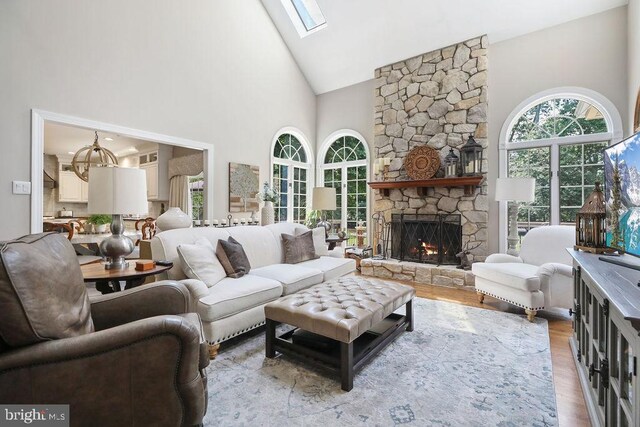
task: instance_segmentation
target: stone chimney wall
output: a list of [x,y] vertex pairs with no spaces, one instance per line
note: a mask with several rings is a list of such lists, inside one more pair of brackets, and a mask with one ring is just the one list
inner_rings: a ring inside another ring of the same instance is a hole
[[[376,158],[385,157],[392,158],[387,180],[408,180],[403,163],[410,150],[418,146],[427,145],[440,151],[442,166],[451,146],[459,157],[459,149],[471,135],[486,149],[488,145],[487,108],[488,38],[482,36],[380,68],[376,70],[374,152]],[[462,213],[463,237],[463,247],[468,241],[470,247],[478,246],[473,252],[472,260],[483,260],[488,250],[487,241],[488,202],[486,194],[486,183],[471,196],[465,196],[463,188],[430,188],[425,196],[420,196],[415,188],[391,189],[388,198],[374,190],[374,212],[383,211],[388,221],[392,213]],[[485,149],[482,169],[486,174],[487,166]],[[437,176],[444,176],[443,166]]]

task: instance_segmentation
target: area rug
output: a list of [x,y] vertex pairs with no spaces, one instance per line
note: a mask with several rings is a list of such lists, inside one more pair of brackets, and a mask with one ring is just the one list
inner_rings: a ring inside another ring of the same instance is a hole
[[345,392],[340,389],[340,382],[329,370],[315,369],[302,361],[285,356],[269,359],[264,358],[264,334],[255,334],[222,351],[208,368],[209,403],[205,426],[395,426],[400,425],[433,426],[553,426],[558,424],[552,372],[547,321],[537,318],[533,324],[521,316],[426,299],[415,299],[415,331],[403,333],[356,375],[352,392]]

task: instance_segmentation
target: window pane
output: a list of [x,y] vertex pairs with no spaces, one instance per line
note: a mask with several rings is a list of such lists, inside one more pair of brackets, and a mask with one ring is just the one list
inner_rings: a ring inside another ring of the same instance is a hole
[[559,147],[559,151],[560,163],[561,166],[568,165],[572,165],[581,164],[582,162],[581,160],[583,156],[582,151],[582,145],[565,145]]
[[537,148],[518,150],[508,150],[508,177],[532,177],[536,178],[536,183],[535,200],[528,204],[521,204],[518,216],[519,226],[526,234],[527,227],[548,224],[550,219],[550,147]]
[[570,167],[561,167],[559,175],[560,179],[561,185],[582,185],[582,166],[572,166]]
[[572,98],[557,98],[539,103],[523,113],[515,119],[509,135],[509,142],[515,142],[553,138],[557,138],[587,134],[603,133],[608,131],[607,125],[601,112],[593,105],[588,102]]
[[357,168],[354,168],[352,167],[347,169],[347,178],[348,180],[352,180],[356,179],[357,175]]
[[[560,221],[563,223],[574,223],[577,210],[583,205],[585,199],[591,192],[594,187],[595,182],[603,182],[604,176],[604,168],[602,151],[607,145],[606,141],[597,143],[583,144],[575,144],[560,147],[560,160],[562,164],[564,154],[571,153],[572,166],[568,167],[561,167],[559,176],[560,192]],[[580,154],[578,159],[575,158],[577,153]]]
[[294,136],[290,134],[284,134],[279,137],[277,142],[276,142],[273,155],[277,158],[288,160],[292,160],[304,163],[306,163],[307,159],[304,148],[298,139]]
[[316,1],[314,0],[291,0],[297,14],[307,31],[310,31],[317,27],[326,23],[326,20]]
[[352,136],[345,136],[335,140],[328,149],[324,159],[325,164],[335,163],[347,161],[366,160],[366,149],[363,142]]
[[593,185],[597,182],[603,183],[604,177],[604,168],[602,163],[601,165],[591,166],[585,166],[584,171],[584,183]]
[[561,206],[565,206],[568,207],[572,206],[577,207],[581,207],[583,203],[582,186],[576,187],[562,187],[560,190],[560,200]]
[[603,159],[603,151],[608,145],[605,141],[600,143],[586,144],[584,146],[584,164],[602,164],[604,160]]

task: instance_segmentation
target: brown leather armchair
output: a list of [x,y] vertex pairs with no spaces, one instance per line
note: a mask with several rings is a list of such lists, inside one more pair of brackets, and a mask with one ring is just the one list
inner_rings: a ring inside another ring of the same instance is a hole
[[69,404],[71,425],[125,426],[130,425],[151,425],[155,426],[200,425],[206,412],[207,398],[205,369],[209,360],[198,314],[189,313],[189,291],[181,283],[165,281],[89,300],[75,253],[67,238],[54,232],[27,236],[0,244],[0,404]]

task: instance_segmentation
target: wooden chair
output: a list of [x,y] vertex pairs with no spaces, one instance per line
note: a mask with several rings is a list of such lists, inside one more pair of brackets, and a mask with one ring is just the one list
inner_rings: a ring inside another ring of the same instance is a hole
[[151,217],[149,217],[136,221],[135,226],[136,231],[141,231],[141,238],[136,241],[136,246],[138,246],[141,240],[151,240],[155,235],[157,231],[157,228],[155,223],[155,219]]
[[86,222],[85,220],[75,219],[77,220],[70,220],[67,224],[73,228],[75,232],[80,233],[85,230]]
[[67,233],[68,240],[71,240],[73,237],[75,228],[68,224],[63,223],[59,223],[43,222],[43,231],[48,232]]

